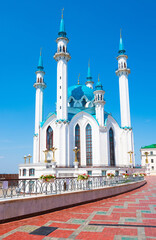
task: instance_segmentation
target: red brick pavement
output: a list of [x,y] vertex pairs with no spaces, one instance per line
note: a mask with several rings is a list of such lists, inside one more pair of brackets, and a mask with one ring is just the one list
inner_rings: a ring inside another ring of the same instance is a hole
[[[156,239],[156,177],[147,177],[147,184],[139,189],[117,196],[99,201],[54,212],[38,216],[8,223],[0,225],[0,239],[11,240],[34,240],[47,239],[42,235],[34,235],[29,233],[43,226],[58,228],[47,235],[48,239],[61,239],[94,240],[115,240],[116,238],[120,240],[129,240]],[[145,225],[144,228],[140,226]]]

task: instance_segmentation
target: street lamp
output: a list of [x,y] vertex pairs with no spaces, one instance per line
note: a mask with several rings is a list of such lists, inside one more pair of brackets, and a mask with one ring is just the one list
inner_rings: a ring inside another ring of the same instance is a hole
[[58,149],[54,147],[53,146],[50,150],[54,153],[53,154],[52,162],[55,162],[55,151]]
[[45,149],[47,150],[42,151],[45,153],[45,161],[43,162],[47,163],[47,154],[49,150]]
[[77,155],[77,154],[79,151],[79,149],[75,146],[76,147],[72,150],[75,152],[75,162],[78,162]]
[[132,164],[132,157],[133,151],[129,151],[128,153],[130,156],[130,164]]
[[26,164],[27,155],[26,157],[26,155],[24,156],[25,164]]
[[27,156],[29,160],[29,164],[30,164],[30,160],[32,156],[30,154]]

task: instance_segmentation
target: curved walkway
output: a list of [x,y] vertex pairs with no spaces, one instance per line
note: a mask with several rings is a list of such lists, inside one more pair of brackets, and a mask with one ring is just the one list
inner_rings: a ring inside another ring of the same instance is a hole
[[84,240],[136,240],[151,240],[156,239],[156,176],[151,177],[147,177],[147,184],[136,190],[124,194],[99,201],[50,213],[43,215],[3,224],[0,225],[0,239],[11,240],[29,240],[33,239],[40,240],[42,239],[47,240],[53,239],[54,240],[67,240],[71,239]]

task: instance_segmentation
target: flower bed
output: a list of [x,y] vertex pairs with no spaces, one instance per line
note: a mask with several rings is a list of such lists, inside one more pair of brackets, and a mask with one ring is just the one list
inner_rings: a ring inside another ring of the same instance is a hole
[[78,175],[77,181],[78,180],[87,180],[89,177],[89,175],[85,174],[82,174]]
[[112,173],[107,173],[107,177],[109,178],[113,178],[115,175]]
[[130,174],[126,173],[121,174],[123,175],[123,178],[128,178],[130,176],[128,175]]
[[139,173],[140,178],[141,177],[145,177],[146,175],[146,173]]
[[43,182],[53,182],[56,178],[56,176],[54,175],[40,175],[42,176],[38,179],[45,181]]

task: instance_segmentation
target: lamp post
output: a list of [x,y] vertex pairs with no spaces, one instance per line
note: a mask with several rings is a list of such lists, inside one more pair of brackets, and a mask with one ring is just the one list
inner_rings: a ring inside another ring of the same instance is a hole
[[32,156],[30,154],[27,156],[29,160],[29,164],[30,164],[30,160]]
[[24,156],[25,164],[26,164],[27,155],[26,157],[26,155]]
[[132,157],[133,151],[129,151],[128,153],[130,156],[130,165],[132,165]]
[[54,153],[53,154],[52,162],[53,162],[57,161],[55,159],[55,151],[58,149],[54,147],[53,146],[50,150]]
[[79,149],[75,146],[76,147],[72,150],[75,152],[75,162],[78,162],[77,155],[77,154],[79,151]]
[[45,149],[47,150],[42,151],[45,153],[45,161],[43,162],[47,163],[47,154],[49,150]]

